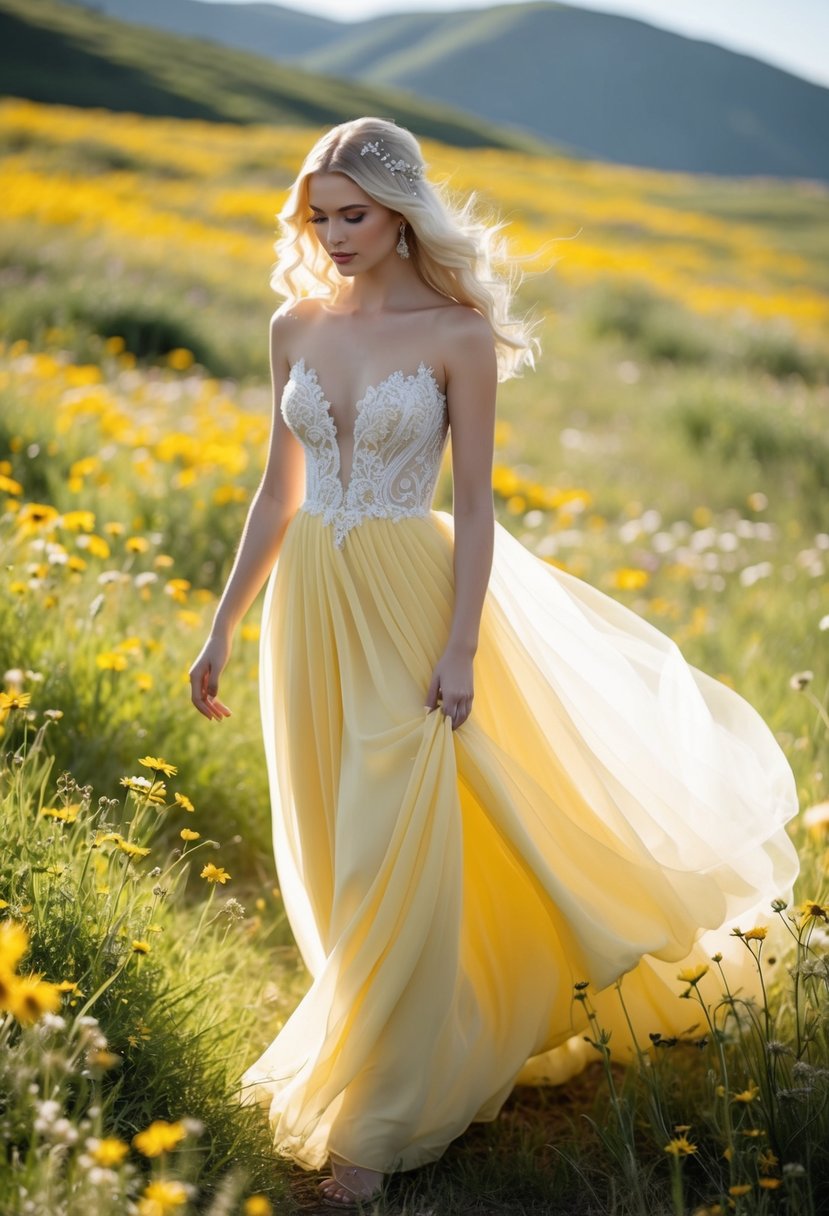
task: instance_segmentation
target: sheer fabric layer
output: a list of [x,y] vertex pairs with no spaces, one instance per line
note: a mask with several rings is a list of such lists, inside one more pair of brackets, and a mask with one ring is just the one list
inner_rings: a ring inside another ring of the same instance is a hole
[[798,862],[783,825],[797,809],[793,774],[761,717],[733,691],[688,665],[668,638],[603,593],[532,556],[500,526],[475,663],[476,693],[472,717],[455,733],[441,712],[424,713],[425,690],[447,639],[452,609],[452,518],[442,513],[363,520],[341,548],[321,515],[300,511],[292,521],[265,595],[260,660],[261,710],[273,805],[275,855],[286,911],[314,983],[284,1027],[242,1078],[242,1100],[266,1105],[277,1151],[308,1168],[321,1169],[330,1153],[384,1172],[434,1161],[473,1120],[493,1119],[516,1081],[563,1081],[589,1059],[581,1007],[571,999],[575,981],[587,980],[618,1055],[631,1045],[613,984],[620,975],[637,1036],[682,1034],[695,1020],[675,973],[721,949],[734,987],[754,985],[745,949],[727,934],[734,920],[750,921],[793,882]]

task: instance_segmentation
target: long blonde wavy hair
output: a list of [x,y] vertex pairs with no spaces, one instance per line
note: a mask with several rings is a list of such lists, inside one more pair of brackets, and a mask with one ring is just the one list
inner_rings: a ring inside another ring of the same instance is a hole
[[446,189],[421,177],[413,180],[401,171],[393,172],[378,155],[362,153],[366,143],[376,143],[384,157],[416,167],[425,166],[419,143],[410,131],[382,118],[364,117],[332,127],[310,150],[277,218],[281,233],[275,244],[277,260],[270,276],[270,286],[290,302],[311,295],[336,300],[345,285],[309,226],[308,177],[315,172],[337,172],[345,174],[378,203],[402,215],[407,223],[406,237],[413,265],[423,281],[446,297],[475,308],[489,321],[495,340],[499,381],[516,376],[526,364],[534,368],[539,344],[532,331],[539,322],[512,316],[515,293],[523,276],[509,255],[501,232],[505,223],[488,222],[480,216],[477,198],[473,193],[461,206],[453,203]]

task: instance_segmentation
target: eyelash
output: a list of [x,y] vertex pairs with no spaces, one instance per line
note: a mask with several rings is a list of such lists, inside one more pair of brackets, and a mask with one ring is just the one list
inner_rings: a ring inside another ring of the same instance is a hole
[[[346,223],[353,224],[357,224],[363,221],[363,215],[351,218],[345,216]],[[327,217],[322,216],[320,217],[311,217],[308,222],[312,224],[318,224],[324,222]]]

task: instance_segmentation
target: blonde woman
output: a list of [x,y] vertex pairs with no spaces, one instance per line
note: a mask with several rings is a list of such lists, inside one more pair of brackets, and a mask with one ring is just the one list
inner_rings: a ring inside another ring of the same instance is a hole
[[[261,713],[271,791],[276,865],[288,916],[313,983],[293,1015],[242,1078],[242,1098],[268,1109],[276,1151],[310,1169],[331,1168],[321,1192],[329,1206],[354,1207],[380,1193],[388,1174],[434,1161],[473,1120],[493,1120],[517,1080],[561,1081],[585,1063],[583,1006],[572,998],[575,982],[587,982],[618,1054],[632,1041],[612,986],[621,975],[635,1032],[679,1033],[691,1019],[676,973],[729,948],[728,924],[791,889],[798,862],[783,825],[797,811],[793,775],[769,728],[739,695],[687,664],[668,638],[613,599],[533,556],[494,521],[491,484],[496,385],[532,363],[534,339],[513,311],[513,282],[498,269],[499,230],[452,206],[429,178],[413,134],[381,119],[365,118],[333,128],[311,149],[284,206],[272,285],[285,298],[269,329],[275,410],[267,461],[208,640],[191,669],[192,702],[208,719],[220,721],[230,712],[217,693],[236,627],[266,580],[260,663]],[[442,455],[451,434],[453,514],[430,507]]]

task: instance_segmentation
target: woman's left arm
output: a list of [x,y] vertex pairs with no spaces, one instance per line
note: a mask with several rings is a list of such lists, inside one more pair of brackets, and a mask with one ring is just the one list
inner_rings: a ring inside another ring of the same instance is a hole
[[492,472],[497,381],[497,363],[492,332],[484,316],[470,309],[451,337],[451,353],[446,363],[447,399],[451,436],[453,483],[454,547],[454,607],[449,637],[445,649],[435,669],[427,695],[426,708],[432,710],[441,702],[442,713],[450,717],[455,730],[470,716],[473,698],[473,660],[477,649],[480,621],[491,569],[494,538],[494,512],[492,486]]

